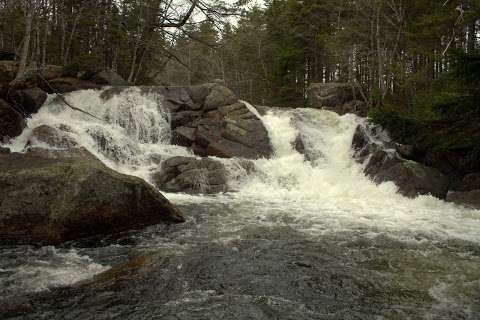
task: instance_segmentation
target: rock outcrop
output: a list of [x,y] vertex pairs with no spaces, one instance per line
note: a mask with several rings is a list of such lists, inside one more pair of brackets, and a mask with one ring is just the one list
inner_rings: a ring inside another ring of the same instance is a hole
[[[261,120],[256,117],[243,103],[238,101],[234,93],[227,88],[215,83],[186,87],[142,87],[143,92],[156,94],[163,99],[162,103],[171,112],[172,143],[190,148],[197,156],[215,156],[223,158],[240,157],[250,159],[254,159],[271,156],[273,152],[268,133]],[[102,94],[103,99],[109,99],[126,87],[113,87]]]
[[213,194],[227,191],[227,173],[225,167],[221,162],[210,159],[200,159],[189,157],[173,157],[164,161],[161,166],[161,170],[153,176],[153,180],[159,189],[170,192],[182,192],[192,194]]
[[354,85],[346,83],[313,83],[307,90],[307,94],[309,107],[316,108],[322,108],[333,111],[341,115],[348,113],[353,113],[363,117],[367,115],[367,106],[360,98],[360,88]]
[[123,175],[108,168],[84,149],[73,149],[66,151],[39,149],[33,149],[25,154],[0,154],[0,184],[2,188],[0,195],[0,232],[3,240],[54,243],[101,234],[106,234],[157,223],[164,221],[179,222],[183,221],[181,213],[165,198],[152,187],[139,178]]
[[356,160],[365,164],[364,172],[376,182],[379,183],[390,181],[394,182],[398,188],[400,193],[408,197],[415,197],[418,195],[430,194],[443,200],[447,194],[449,182],[448,178],[439,171],[435,169],[413,161],[405,159],[396,151],[395,144],[391,142],[386,138],[386,134],[378,127],[366,125],[358,127],[354,135],[352,146],[355,151]]

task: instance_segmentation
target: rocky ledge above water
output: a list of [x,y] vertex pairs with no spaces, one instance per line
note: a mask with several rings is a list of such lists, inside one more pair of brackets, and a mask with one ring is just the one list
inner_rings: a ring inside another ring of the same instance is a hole
[[120,174],[108,168],[86,150],[82,149],[72,149],[68,151],[56,151],[32,148],[26,154],[12,153],[0,154],[0,185],[2,189],[0,196],[0,229],[1,241],[16,242],[57,243],[69,240],[101,234],[106,234],[163,222],[184,222],[181,212],[155,189],[139,178]]

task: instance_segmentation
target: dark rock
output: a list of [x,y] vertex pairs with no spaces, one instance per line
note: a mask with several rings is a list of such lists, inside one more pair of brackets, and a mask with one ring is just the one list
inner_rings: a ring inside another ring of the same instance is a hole
[[301,154],[305,154],[305,145],[301,136],[302,135],[298,135],[293,143],[293,148],[298,152]]
[[21,90],[15,91],[9,98],[14,101],[16,105],[20,105],[28,115],[29,114],[37,113],[47,99],[47,93],[37,87]]
[[[56,93],[67,93],[79,90],[93,89],[97,89],[101,87],[100,85],[94,83],[89,81],[85,81],[74,78],[61,77],[63,78],[56,78],[49,81],[50,86],[54,89]],[[47,86],[50,91],[52,90]],[[52,93],[54,92],[49,92]]]
[[233,92],[229,89],[223,86],[219,85],[215,85],[211,90],[205,100],[203,107],[205,111],[208,111],[220,108],[221,107],[233,104],[237,102],[237,98]]
[[68,155],[70,151],[54,151],[48,150],[43,153],[37,150],[24,154],[14,153],[0,156],[0,183],[2,190],[0,197],[0,233],[5,237],[17,241],[29,241],[53,243],[101,234],[107,234],[166,221],[175,222],[183,221],[180,212],[159,193],[141,179],[120,174],[108,168],[85,150]]
[[407,159],[413,159],[415,155],[414,152],[414,146],[410,145],[396,144],[396,151],[403,157]]
[[0,154],[7,154],[11,153],[9,148],[0,147]]
[[172,143],[173,143],[180,146],[191,147],[195,140],[195,133],[196,129],[195,128],[185,127],[179,127],[173,130],[172,139]]
[[358,86],[346,83],[313,83],[307,90],[308,103],[311,108],[324,108],[336,112],[341,115],[348,113],[353,113],[362,116],[366,116],[367,110],[366,104],[358,99],[360,98],[360,90]]
[[16,61],[0,61],[0,82],[7,83],[7,84],[11,82],[15,78],[17,71],[19,63]]
[[193,111],[182,111],[180,112],[176,112],[171,115],[171,125],[172,129],[174,129],[178,127],[183,126],[193,121],[194,120],[199,118],[201,114],[201,112]]
[[224,165],[220,162],[210,159],[199,159],[188,157],[174,157],[162,162],[161,171],[154,175],[154,181],[159,189],[170,192],[183,192],[191,194],[212,194],[227,191],[227,174]]
[[377,126],[369,126],[368,124],[357,128],[352,141],[352,147],[355,151],[355,156],[357,161],[365,164],[364,172],[376,182],[380,183],[388,181],[394,182],[399,189],[400,193],[408,197],[413,197],[424,194],[430,194],[439,198],[444,199],[447,193],[449,182],[448,178],[439,171],[435,169],[413,161],[404,159],[393,147],[394,146],[381,128]]
[[477,190],[465,191],[449,191],[446,198],[447,201],[475,209],[479,209],[480,211],[480,189],[475,189]]
[[91,80],[95,83],[101,85],[123,86],[127,86],[128,84],[122,77],[112,70],[103,70],[95,75]]
[[26,125],[25,121],[21,114],[12,108],[8,103],[1,99],[0,100],[0,142],[6,142],[11,139],[21,134]]
[[408,160],[404,160],[386,168],[382,167],[380,171],[375,175],[374,180],[377,182],[393,181],[399,189],[399,192],[405,196],[410,197],[415,197],[418,195],[430,194],[441,199],[445,199],[448,189],[449,182],[447,177],[437,170],[433,168],[428,167],[416,162]]
[[31,145],[46,144],[50,146],[55,148],[68,149],[78,147],[77,143],[74,139],[70,137],[66,131],[69,128],[63,128],[64,130],[59,129],[51,127],[47,125],[42,125],[33,129],[31,135],[28,140],[27,145]]
[[463,191],[461,192],[476,190],[476,189],[480,189],[480,175],[479,171],[474,173],[470,173],[463,177],[463,179],[458,182],[454,184],[452,189],[456,191]]

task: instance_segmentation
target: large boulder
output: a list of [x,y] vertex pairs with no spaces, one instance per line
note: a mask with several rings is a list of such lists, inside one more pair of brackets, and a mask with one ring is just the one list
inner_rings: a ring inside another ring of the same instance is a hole
[[161,170],[153,176],[153,180],[159,189],[170,192],[183,192],[191,194],[213,194],[227,191],[227,173],[225,167],[221,162],[210,159],[200,159],[189,157],[174,157],[164,161],[161,166]]
[[33,129],[27,143],[28,146],[48,145],[50,147],[61,149],[68,149],[78,147],[78,143],[68,134],[70,129],[64,125],[59,128],[55,128],[47,125],[42,125]]
[[32,87],[34,88],[30,88],[22,90],[18,90],[12,93],[10,99],[14,101],[16,105],[18,105],[22,107],[26,114],[32,114],[37,112],[43,105],[47,98],[47,93],[41,89],[37,87]]
[[0,184],[2,188],[0,195],[0,233],[3,239],[18,241],[29,241],[53,243],[101,234],[112,233],[132,228],[140,227],[165,221],[172,222],[182,222],[183,218],[180,212],[165,198],[152,187],[139,178],[120,174],[108,168],[86,150],[66,151],[38,149],[24,154],[0,154]]
[[475,173],[471,173],[467,175],[462,179],[453,185],[451,190],[448,192],[446,200],[452,202],[465,206],[477,209],[480,209],[480,171]]
[[346,83],[312,83],[307,90],[308,103],[311,108],[322,108],[333,111],[341,115],[348,113],[353,113],[362,116],[366,116],[367,112],[366,104],[360,100],[360,89],[358,86]]
[[96,74],[92,79],[93,82],[100,85],[122,86],[125,86],[129,84],[122,78],[122,77],[112,70],[107,69],[109,70],[104,70]]
[[[171,86],[148,86],[140,87],[143,94],[153,95],[170,114],[170,121],[172,129],[172,143],[190,148],[197,156],[215,156],[224,158],[239,157],[254,159],[271,156],[273,150],[269,140],[268,133],[261,120],[247,108],[245,104],[238,101],[235,95],[231,90],[216,83],[210,83],[202,85],[185,87]],[[101,98],[107,100],[129,88],[127,87],[113,87],[103,91]]]
[[0,100],[0,142],[7,142],[11,139],[21,134],[26,125],[25,121],[22,115],[17,111],[11,107],[8,103],[1,99]]
[[269,157],[273,153],[267,130],[262,123],[243,103],[237,102],[233,104],[219,107],[206,113],[202,117],[191,122],[174,130],[174,142],[178,142],[182,145],[189,147],[198,155],[203,156],[215,156],[224,158],[239,157],[254,159],[262,157]]
[[445,199],[448,189],[449,179],[439,171],[433,168],[424,165],[417,162],[405,159],[396,151],[395,146],[388,138],[383,130],[379,126],[359,125],[353,137],[352,146],[355,152],[355,157],[358,162],[364,163],[364,172],[377,183],[380,183],[389,181],[394,182],[401,194],[408,197],[415,197],[418,195],[430,194],[441,199]]

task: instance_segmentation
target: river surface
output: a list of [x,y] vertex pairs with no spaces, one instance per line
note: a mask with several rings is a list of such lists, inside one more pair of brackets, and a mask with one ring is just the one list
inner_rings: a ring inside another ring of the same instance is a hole
[[[480,319],[480,212],[444,202],[428,195],[409,200],[398,194],[393,183],[376,185],[362,174],[362,165],[355,161],[350,147],[355,128],[365,121],[352,115],[340,116],[320,109],[272,110],[260,118],[269,132],[276,155],[270,159],[254,160],[256,171],[247,173],[236,159],[221,160],[228,167],[231,192],[214,196],[164,194],[184,212],[187,222],[179,225],[158,225],[113,236],[72,242],[58,247],[41,247],[4,245],[0,247],[0,295],[8,301],[28,301],[29,305],[18,319],[444,319]],[[162,107],[161,97],[144,94],[133,88],[106,100],[98,91],[75,92],[66,97],[73,104],[106,120],[102,122],[64,108],[52,95],[47,105],[29,121],[27,130],[9,146],[14,151],[22,152],[32,128],[40,125],[68,126],[69,135],[115,170],[149,180],[161,160],[178,155],[191,155],[188,150],[170,144],[168,113]],[[291,146],[299,134],[304,140],[308,161]]]

